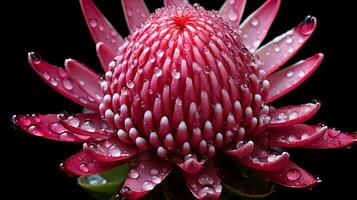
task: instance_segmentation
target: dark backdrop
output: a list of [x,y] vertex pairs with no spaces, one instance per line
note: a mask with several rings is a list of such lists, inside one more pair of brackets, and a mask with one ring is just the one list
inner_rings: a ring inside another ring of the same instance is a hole
[[[17,113],[55,113],[65,110],[80,111],[80,107],[67,100],[46,86],[27,64],[27,51],[36,51],[52,63],[62,65],[64,59],[71,57],[85,62],[97,70],[99,65],[95,55],[95,46],[91,39],[80,11],[79,3],[75,0],[32,0],[22,1],[2,2],[1,25],[2,38],[1,69],[1,104],[0,109],[1,145],[1,183],[6,185],[1,187],[1,196],[12,195],[3,199],[87,199],[86,194],[76,185],[75,178],[70,178],[58,171],[57,165],[67,157],[82,147],[80,145],[66,144],[50,141],[31,136],[14,129],[9,122],[11,115]],[[287,30],[298,23],[308,14],[315,15],[319,21],[317,29],[314,35],[298,55],[294,57],[293,61],[297,61],[319,51],[325,53],[326,57],[321,67],[308,81],[293,92],[277,102],[278,105],[296,104],[318,99],[322,102],[322,108],[312,122],[323,122],[333,127],[337,127],[345,131],[357,130],[356,116],[357,110],[355,97],[357,84],[356,79],[356,58],[355,53],[356,37],[353,5],[352,1],[296,0],[283,0],[281,10],[278,15],[277,20],[268,35],[268,39]],[[327,198],[356,199],[349,196],[355,194],[357,177],[355,160],[357,156],[357,145],[354,149],[334,150],[292,150],[292,159],[311,172],[321,177],[323,182],[312,190],[296,190],[277,187],[278,192],[270,199],[291,199],[308,197],[319,198]],[[122,35],[128,34],[119,0],[98,1],[97,4],[113,23]],[[200,1],[200,3],[210,9],[217,9],[224,1]],[[264,0],[250,0],[248,4],[248,11],[255,9]],[[152,0],[149,6],[151,11],[162,5],[161,1]]]

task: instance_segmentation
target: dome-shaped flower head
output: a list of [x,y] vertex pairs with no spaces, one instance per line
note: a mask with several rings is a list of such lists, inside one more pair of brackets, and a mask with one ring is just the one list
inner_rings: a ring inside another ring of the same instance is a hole
[[272,41],[260,47],[278,11],[280,0],[268,0],[240,25],[241,18],[246,0],[227,0],[219,12],[206,10],[198,5],[190,5],[186,0],[165,0],[165,6],[150,14],[143,0],[122,0],[125,17],[131,33],[124,39],[118,34],[90,0],[80,0],[81,7],[92,36],[97,43],[97,53],[105,73],[99,75],[72,58],[65,61],[65,69],[54,66],[41,59],[37,53],[29,53],[29,61],[34,70],[54,89],[71,100],[93,111],[89,113],[69,114],[65,113],[41,115],[16,115],[13,121],[22,129],[31,134],[59,141],[83,143],[83,149],[63,163],[62,167],[68,174],[83,176],[102,172],[129,162],[133,163],[126,179],[118,191],[128,199],[139,199],[158,186],[175,167],[183,176],[188,188],[197,199],[218,199],[225,180],[221,178],[219,157],[231,158],[238,171],[243,166],[254,170],[272,182],[289,187],[302,188],[314,186],[319,180],[290,161],[289,154],[283,150],[291,147],[317,149],[349,147],[357,141],[356,133],[348,134],[323,126],[302,124],[315,114],[321,106],[318,102],[275,108],[271,103],[300,85],[315,71],[322,61],[323,55],[319,53],[278,71],[303,45],[315,29],[316,18],[308,16],[298,25]]

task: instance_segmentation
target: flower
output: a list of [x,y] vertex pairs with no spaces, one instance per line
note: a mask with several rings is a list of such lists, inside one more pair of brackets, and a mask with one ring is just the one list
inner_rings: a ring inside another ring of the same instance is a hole
[[65,61],[65,70],[49,64],[36,53],[29,53],[29,62],[37,73],[54,89],[68,98],[93,111],[89,113],[69,114],[65,113],[44,115],[14,115],[14,122],[22,129],[31,134],[59,141],[83,143],[83,149],[63,163],[62,168],[70,174],[84,176],[102,172],[133,160],[134,164],[120,190],[121,194],[129,199],[137,199],[142,197],[162,182],[176,165],[180,168],[190,192],[198,199],[219,199],[223,183],[217,170],[222,163],[214,162],[223,152],[239,166],[245,166],[254,170],[273,182],[290,187],[311,187],[320,181],[289,160],[289,154],[281,149],[292,147],[321,149],[348,147],[357,142],[357,134],[346,134],[323,126],[302,124],[313,116],[319,109],[320,103],[316,102],[300,105],[275,108],[270,103],[294,89],[303,82],[317,69],[323,58],[323,54],[317,54],[282,70],[275,72],[297,52],[311,35],[316,25],[316,18],[309,16],[291,30],[259,48],[280,6],[280,0],[268,0],[239,26],[245,4],[244,0],[227,0],[219,12],[207,11],[199,5],[190,5],[184,0],[165,0],[165,7],[150,15],[142,0],[122,0],[124,11],[131,33],[126,39],[122,39],[90,0],[80,0],[82,9],[91,33],[97,44],[97,52],[105,73],[104,77],[99,75],[72,58]]

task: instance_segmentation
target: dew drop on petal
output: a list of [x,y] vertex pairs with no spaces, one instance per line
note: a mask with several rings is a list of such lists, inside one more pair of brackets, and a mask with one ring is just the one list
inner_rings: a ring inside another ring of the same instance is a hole
[[67,78],[63,79],[63,85],[66,90],[72,90],[73,88],[73,81],[70,79]]
[[127,82],[127,87],[131,89],[134,88],[135,84],[134,81],[130,80],[128,81]]
[[292,168],[293,169],[289,169],[286,175],[287,179],[291,181],[295,181],[299,179],[301,176],[301,172],[299,170]]
[[213,178],[209,175],[207,174],[203,174],[199,176],[198,182],[202,185],[212,185],[214,182]]
[[50,81],[51,85],[55,86],[59,85],[58,84],[56,80],[52,78],[51,80],[50,78]]
[[289,36],[286,40],[287,45],[288,44],[291,44],[293,41],[294,40],[290,37]]
[[153,189],[154,188],[154,184],[152,182],[146,181],[145,181],[142,186],[142,190],[144,191],[148,191]]
[[303,77],[305,76],[305,72],[303,71],[299,71],[298,73],[298,77],[302,78]]
[[57,123],[52,123],[49,128],[50,128],[51,131],[55,133],[59,134],[65,131],[66,130],[61,124]]
[[84,173],[88,173],[90,171],[88,165],[84,163],[82,163],[81,165],[80,163],[79,170],[82,171]]
[[44,79],[48,80],[52,78],[51,77],[49,73],[47,72],[45,72],[41,75],[45,78]]
[[293,77],[294,75],[294,71],[289,70],[286,74],[286,77],[289,78]]
[[113,157],[120,157],[121,155],[121,151],[118,147],[114,146],[112,146],[108,149],[108,153]]
[[238,15],[234,9],[230,9],[228,12],[228,16],[227,16],[230,21],[236,21],[238,19]]
[[155,168],[154,168],[150,170],[150,174],[152,175],[156,175],[160,172]]
[[174,69],[175,70],[172,70],[171,74],[172,78],[177,79],[181,78],[180,77],[180,72]]
[[93,18],[89,20],[89,23],[92,28],[93,28],[97,27],[98,23],[97,19]]
[[162,179],[160,177],[156,176],[152,176],[150,179],[151,182],[155,184],[157,184],[161,183]]
[[160,77],[162,74],[162,70],[158,67],[156,67],[155,66],[154,71],[155,76]]
[[291,135],[286,139],[290,142],[296,142],[297,141],[297,137],[293,135]]
[[259,25],[259,21],[255,18],[251,21],[251,25],[255,27]]
[[280,52],[281,48],[280,50],[280,47],[276,46],[274,49],[275,52]]
[[128,176],[130,178],[135,179],[139,177],[139,174],[137,170],[135,169],[133,169],[129,171]]

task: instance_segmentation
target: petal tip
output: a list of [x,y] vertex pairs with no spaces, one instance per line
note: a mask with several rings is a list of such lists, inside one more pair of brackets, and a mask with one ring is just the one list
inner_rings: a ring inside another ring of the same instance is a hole
[[296,31],[303,35],[311,35],[314,31],[316,27],[317,23],[317,19],[313,16],[309,15],[304,18],[304,19],[297,28]]

